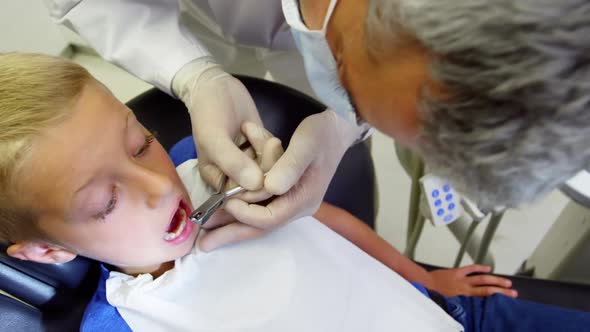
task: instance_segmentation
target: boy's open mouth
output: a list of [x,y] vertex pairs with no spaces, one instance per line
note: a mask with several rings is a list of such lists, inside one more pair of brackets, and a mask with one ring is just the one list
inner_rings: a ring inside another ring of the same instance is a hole
[[186,233],[185,230],[189,232],[192,228],[187,216],[189,215],[188,207],[184,201],[185,200],[180,200],[179,206],[174,215],[164,236],[164,240],[171,242],[176,242],[177,239],[181,241],[180,237]]

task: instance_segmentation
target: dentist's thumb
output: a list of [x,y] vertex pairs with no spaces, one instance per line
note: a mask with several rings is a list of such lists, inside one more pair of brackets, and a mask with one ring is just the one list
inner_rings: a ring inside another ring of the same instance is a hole
[[299,182],[301,177],[315,159],[315,153],[316,149],[312,148],[313,140],[300,133],[296,132],[293,137],[287,149],[284,153],[268,172],[265,178],[264,187],[268,192],[274,195],[283,195],[292,188],[295,184]]

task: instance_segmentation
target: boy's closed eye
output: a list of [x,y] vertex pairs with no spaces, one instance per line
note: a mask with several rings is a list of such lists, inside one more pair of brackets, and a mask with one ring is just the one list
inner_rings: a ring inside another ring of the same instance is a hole
[[[117,186],[113,185],[111,192],[111,196],[109,201],[104,209],[93,216],[94,219],[98,221],[105,221],[106,217],[116,208],[117,200]],[[139,158],[143,156],[147,153],[148,149],[155,139],[154,134],[148,133],[150,134],[145,134],[144,144],[133,154],[133,158]]]
[[143,145],[138,150],[134,155],[135,159],[136,158],[143,156],[147,151],[150,146],[154,140],[155,138],[153,134],[150,133],[145,135],[145,140]]
[[[109,174],[98,176],[98,170],[95,170],[89,180],[76,191],[75,196],[78,196],[78,210],[82,213],[76,219],[99,221],[105,221],[106,217],[116,209],[119,198],[119,185],[116,180],[117,176]],[[127,158],[134,159],[142,158],[148,154],[149,148],[155,139],[154,135],[146,131],[144,127],[140,124],[132,112],[128,111],[122,120],[124,124],[121,128],[121,140],[124,152],[127,156]]]

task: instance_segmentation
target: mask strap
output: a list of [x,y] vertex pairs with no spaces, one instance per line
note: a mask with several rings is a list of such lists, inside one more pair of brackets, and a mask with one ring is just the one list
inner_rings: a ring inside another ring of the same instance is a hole
[[287,24],[293,28],[300,31],[310,31],[303,22],[300,11],[299,6],[299,0],[282,0],[282,7],[285,17]]
[[323,25],[321,30],[312,30],[308,29],[304,23],[300,13],[299,2],[298,0],[282,0],[282,6],[286,21],[288,25],[295,29],[306,32],[322,32],[325,36],[326,29],[334,10],[338,0],[331,0],[326,13],[324,20]]
[[338,0],[331,0],[325,16],[322,28],[322,32],[326,33],[327,26],[330,20],[334,10],[337,4]]

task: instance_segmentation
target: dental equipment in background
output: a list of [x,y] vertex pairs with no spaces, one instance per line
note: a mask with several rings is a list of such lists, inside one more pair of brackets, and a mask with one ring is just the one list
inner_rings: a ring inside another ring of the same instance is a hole
[[[416,184],[412,191],[411,207],[414,206],[415,211],[411,216],[413,223],[408,225],[412,227],[404,255],[414,260],[416,247],[424,226],[425,219],[430,219],[435,226],[447,225],[453,234],[461,243],[461,247],[455,259],[454,268],[459,267],[466,251],[472,257],[475,263],[488,265],[494,268],[495,264],[493,257],[489,251],[491,241],[496,232],[505,211],[505,207],[497,207],[489,211],[482,211],[472,202],[458,193],[444,180],[430,174],[424,175],[422,168],[420,173],[412,174]],[[482,239],[471,241],[477,226],[489,217],[489,221]]]

